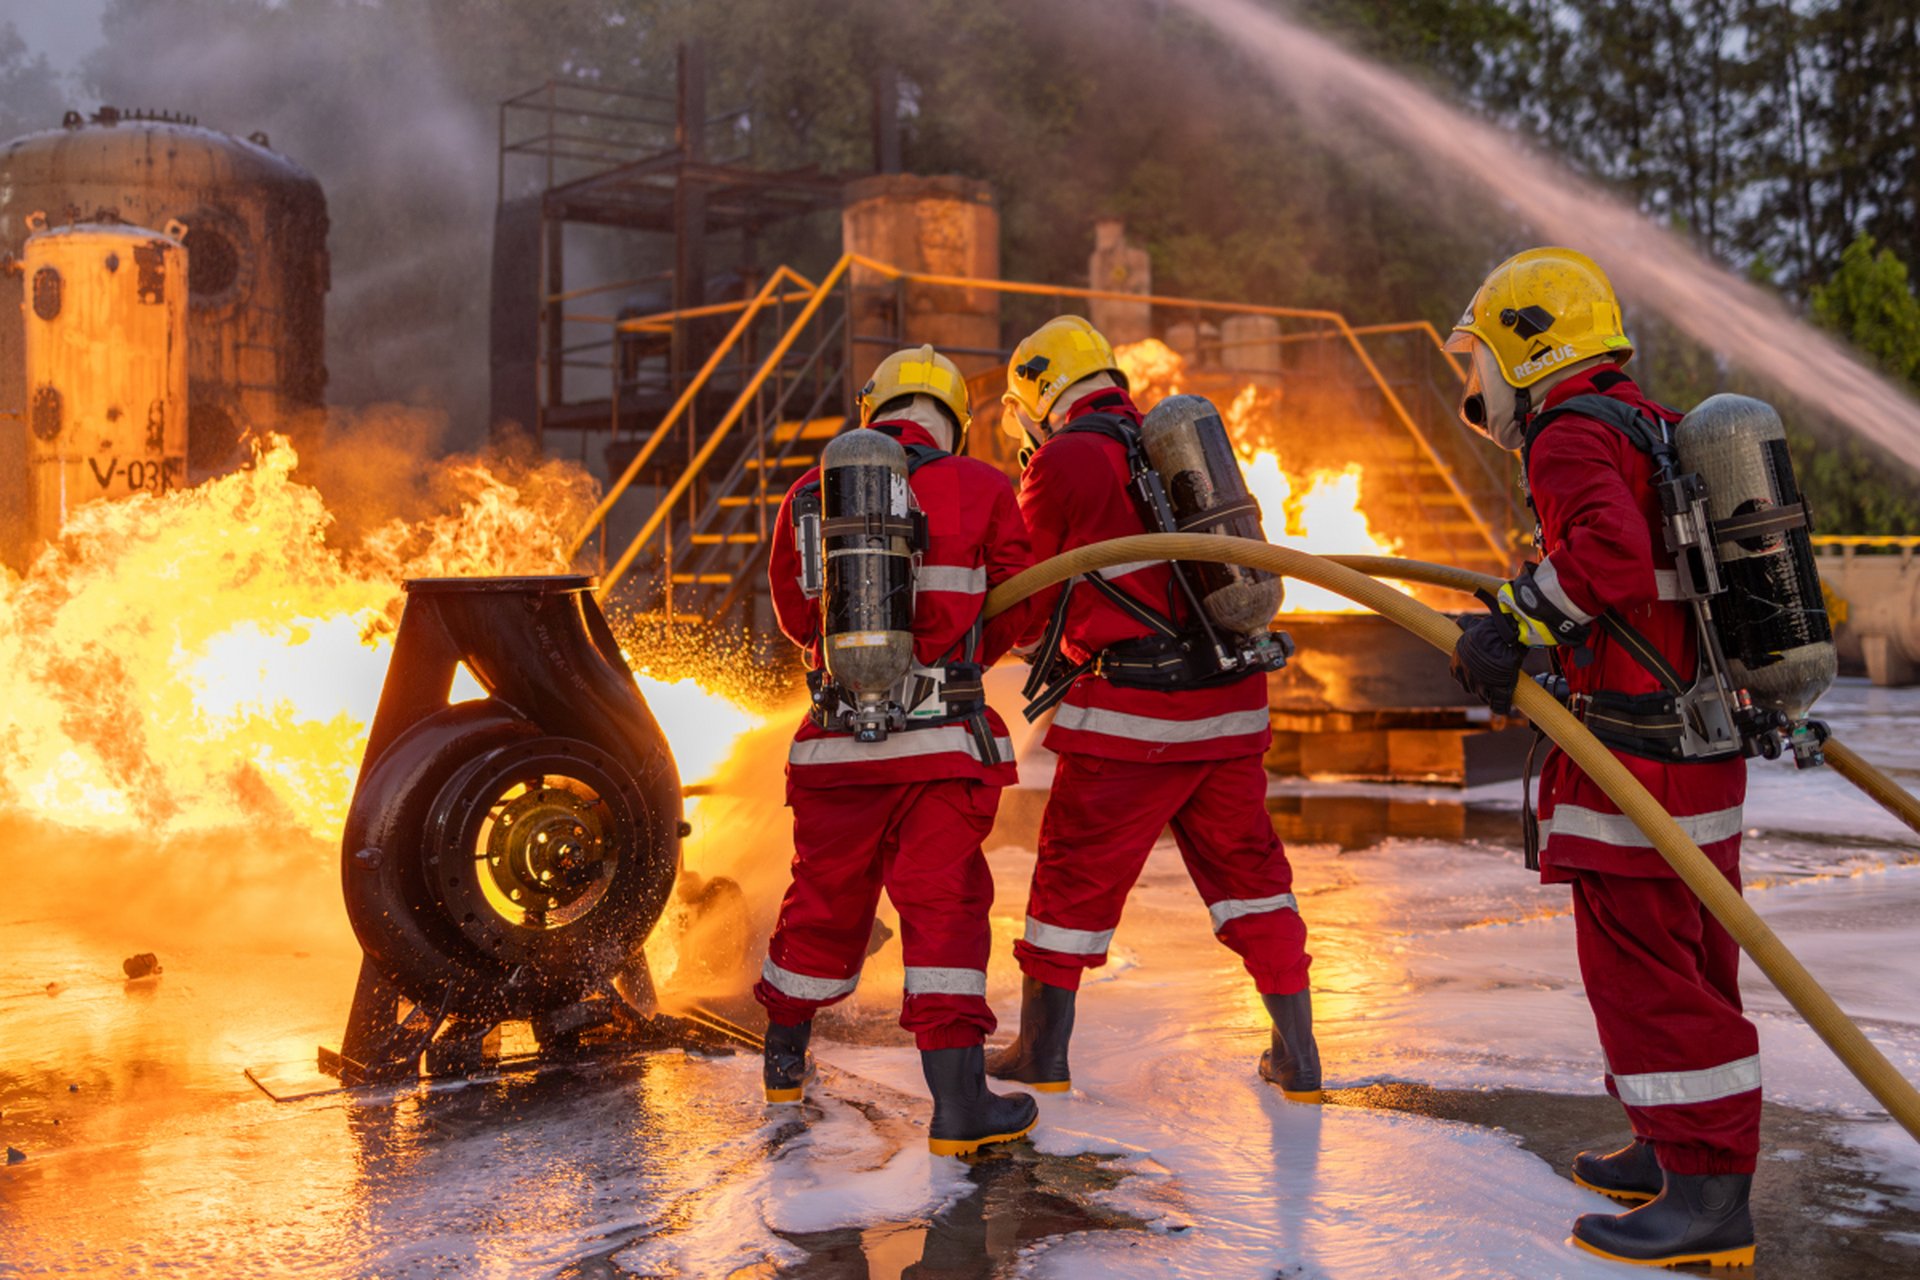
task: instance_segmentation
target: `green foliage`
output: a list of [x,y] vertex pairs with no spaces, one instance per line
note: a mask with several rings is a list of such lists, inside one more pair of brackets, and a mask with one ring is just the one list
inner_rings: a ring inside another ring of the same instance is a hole
[[[1907,268],[1890,249],[1875,253],[1875,239],[1862,233],[1843,252],[1839,268],[1825,284],[1813,289],[1810,309],[1814,321],[1846,338],[1889,374],[1920,391],[1920,302],[1911,290]],[[1851,439],[1834,448],[1802,433],[1790,435],[1799,475],[1826,533],[1920,534],[1920,487],[1908,472]]]
[[1907,267],[1887,248],[1875,255],[1875,239],[1862,233],[1844,251],[1839,268],[1825,284],[1812,290],[1811,313],[1815,321],[1847,338],[1891,375],[1920,387],[1920,299],[1916,299],[1909,282]]

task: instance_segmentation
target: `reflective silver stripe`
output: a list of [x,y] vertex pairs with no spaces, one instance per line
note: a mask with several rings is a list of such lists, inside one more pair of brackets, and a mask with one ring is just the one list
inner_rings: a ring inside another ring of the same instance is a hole
[[1534,584],[1554,607],[1577,623],[1583,625],[1592,621],[1595,615],[1586,613],[1573,603],[1558,580],[1557,570],[1550,556],[1540,562],[1533,575]]
[[947,994],[985,996],[987,979],[985,971],[974,969],[906,966],[905,971],[905,991],[907,995]]
[[827,558],[831,559],[848,556],[872,555],[894,557],[905,559],[911,556],[911,552],[904,552],[872,548],[842,548],[828,551]]
[[987,592],[987,571],[985,565],[971,568],[940,565],[922,565],[914,576],[917,590],[978,594]]
[[1297,911],[1297,903],[1294,895],[1290,892],[1259,899],[1245,900],[1223,900],[1210,905],[1209,909],[1213,930],[1217,933],[1231,920],[1241,917],[1284,909]]
[[1097,576],[1109,581],[1157,565],[1168,563],[1163,560],[1146,560],[1148,561],[1128,562],[1095,570]]
[[1024,939],[1030,945],[1070,955],[1104,955],[1108,950],[1114,935],[1114,929],[1099,931],[1075,930],[1040,922],[1029,915],[1026,919]]
[[[884,742],[860,743],[850,736],[833,736],[794,742],[790,748],[789,763],[796,765],[842,764],[907,759],[952,752],[963,753],[977,760],[979,756],[972,734],[962,724],[937,727],[890,734]],[[1011,741],[1006,737],[996,737],[993,742],[1002,761],[1014,759]]]
[[1676,601],[1681,600],[1678,572],[1673,570],[1656,570],[1655,574],[1658,600],[1667,601]]
[[768,959],[763,964],[762,977],[775,989],[792,998],[808,1000],[831,1000],[849,995],[857,988],[860,977],[858,973],[847,979],[824,978],[800,974],[787,970]]
[[1612,1078],[1620,1100],[1630,1106],[1658,1106],[1708,1102],[1734,1096],[1761,1088],[1762,1082],[1760,1057],[1756,1055],[1700,1070],[1635,1074],[1613,1074]]
[[1061,704],[1055,712],[1054,726],[1061,729],[1100,733],[1112,736],[1153,742],[1182,743],[1202,741],[1218,737],[1258,733],[1269,727],[1269,712],[1265,709],[1242,711],[1196,720],[1166,720],[1108,710]]
[[[1583,838],[1623,848],[1652,848],[1652,843],[1627,815],[1603,813],[1579,806],[1564,804],[1557,806],[1552,817],[1540,822],[1542,845],[1553,835]],[[1698,845],[1706,845],[1738,835],[1743,827],[1743,807],[1736,807],[1690,816],[1675,816],[1674,820],[1685,834]]]

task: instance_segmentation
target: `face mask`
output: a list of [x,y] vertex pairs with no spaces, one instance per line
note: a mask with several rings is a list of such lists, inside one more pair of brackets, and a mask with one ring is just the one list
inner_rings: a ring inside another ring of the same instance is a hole
[[1490,438],[1503,449],[1518,450],[1524,441],[1524,429],[1515,421],[1517,404],[1514,390],[1501,375],[1492,352],[1484,343],[1475,341],[1472,363],[1459,415],[1469,426]]

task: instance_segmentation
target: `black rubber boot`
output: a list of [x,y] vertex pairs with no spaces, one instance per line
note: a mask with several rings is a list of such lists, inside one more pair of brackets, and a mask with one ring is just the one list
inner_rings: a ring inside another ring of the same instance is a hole
[[1580,1185],[1626,1203],[1646,1202],[1657,1196],[1663,1187],[1662,1171],[1657,1163],[1652,1143],[1637,1138],[1626,1147],[1609,1154],[1582,1152],[1573,1160],[1572,1179]]
[[1320,1059],[1313,1032],[1310,990],[1303,990],[1289,995],[1263,995],[1262,999],[1273,1021],[1271,1048],[1262,1055],[1259,1066],[1262,1079],[1279,1086],[1288,1100],[1318,1104],[1323,1101]]
[[984,1065],[984,1049],[977,1046],[922,1051],[923,1071],[935,1104],[929,1132],[929,1149],[936,1155],[966,1155],[986,1144],[1016,1139],[1027,1133],[1037,1121],[1038,1105],[1029,1094],[994,1095],[987,1087]]
[[1652,1201],[1619,1215],[1588,1214],[1578,1218],[1572,1229],[1572,1242],[1583,1250],[1614,1260],[1653,1266],[1696,1264],[1724,1266],[1752,1265],[1754,1260],[1754,1231],[1749,1206],[1751,1174],[1688,1175],[1665,1171],[1663,1190]]
[[1023,994],[1019,1034],[1011,1044],[986,1056],[986,1073],[996,1078],[1027,1083],[1039,1092],[1067,1092],[1071,1088],[1068,1047],[1074,1024],[1076,991],[1045,984],[1028,975],[1023,979]]
[[803,1099],[805,1083],[815,1076],[815,1065],[808,1048],[811,1031],[811,1021],[791,1027],[770,1023],[765,1036],[763,1055],[763,1079],[766,1102],[771,1103],[799,1102]]

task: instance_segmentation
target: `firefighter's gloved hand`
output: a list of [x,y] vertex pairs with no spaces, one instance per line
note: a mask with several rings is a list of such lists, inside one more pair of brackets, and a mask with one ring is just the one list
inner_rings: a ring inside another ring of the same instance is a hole
[[1518,629],[1512,617],[1503,611],[1463,619],[1462,633],[1456,644],[1450,667],[1453,678],[1466,690],[1486,703],[1496,716],[1508,716],[1512,709],[1512,700],[1527,650],[1518,637]]

